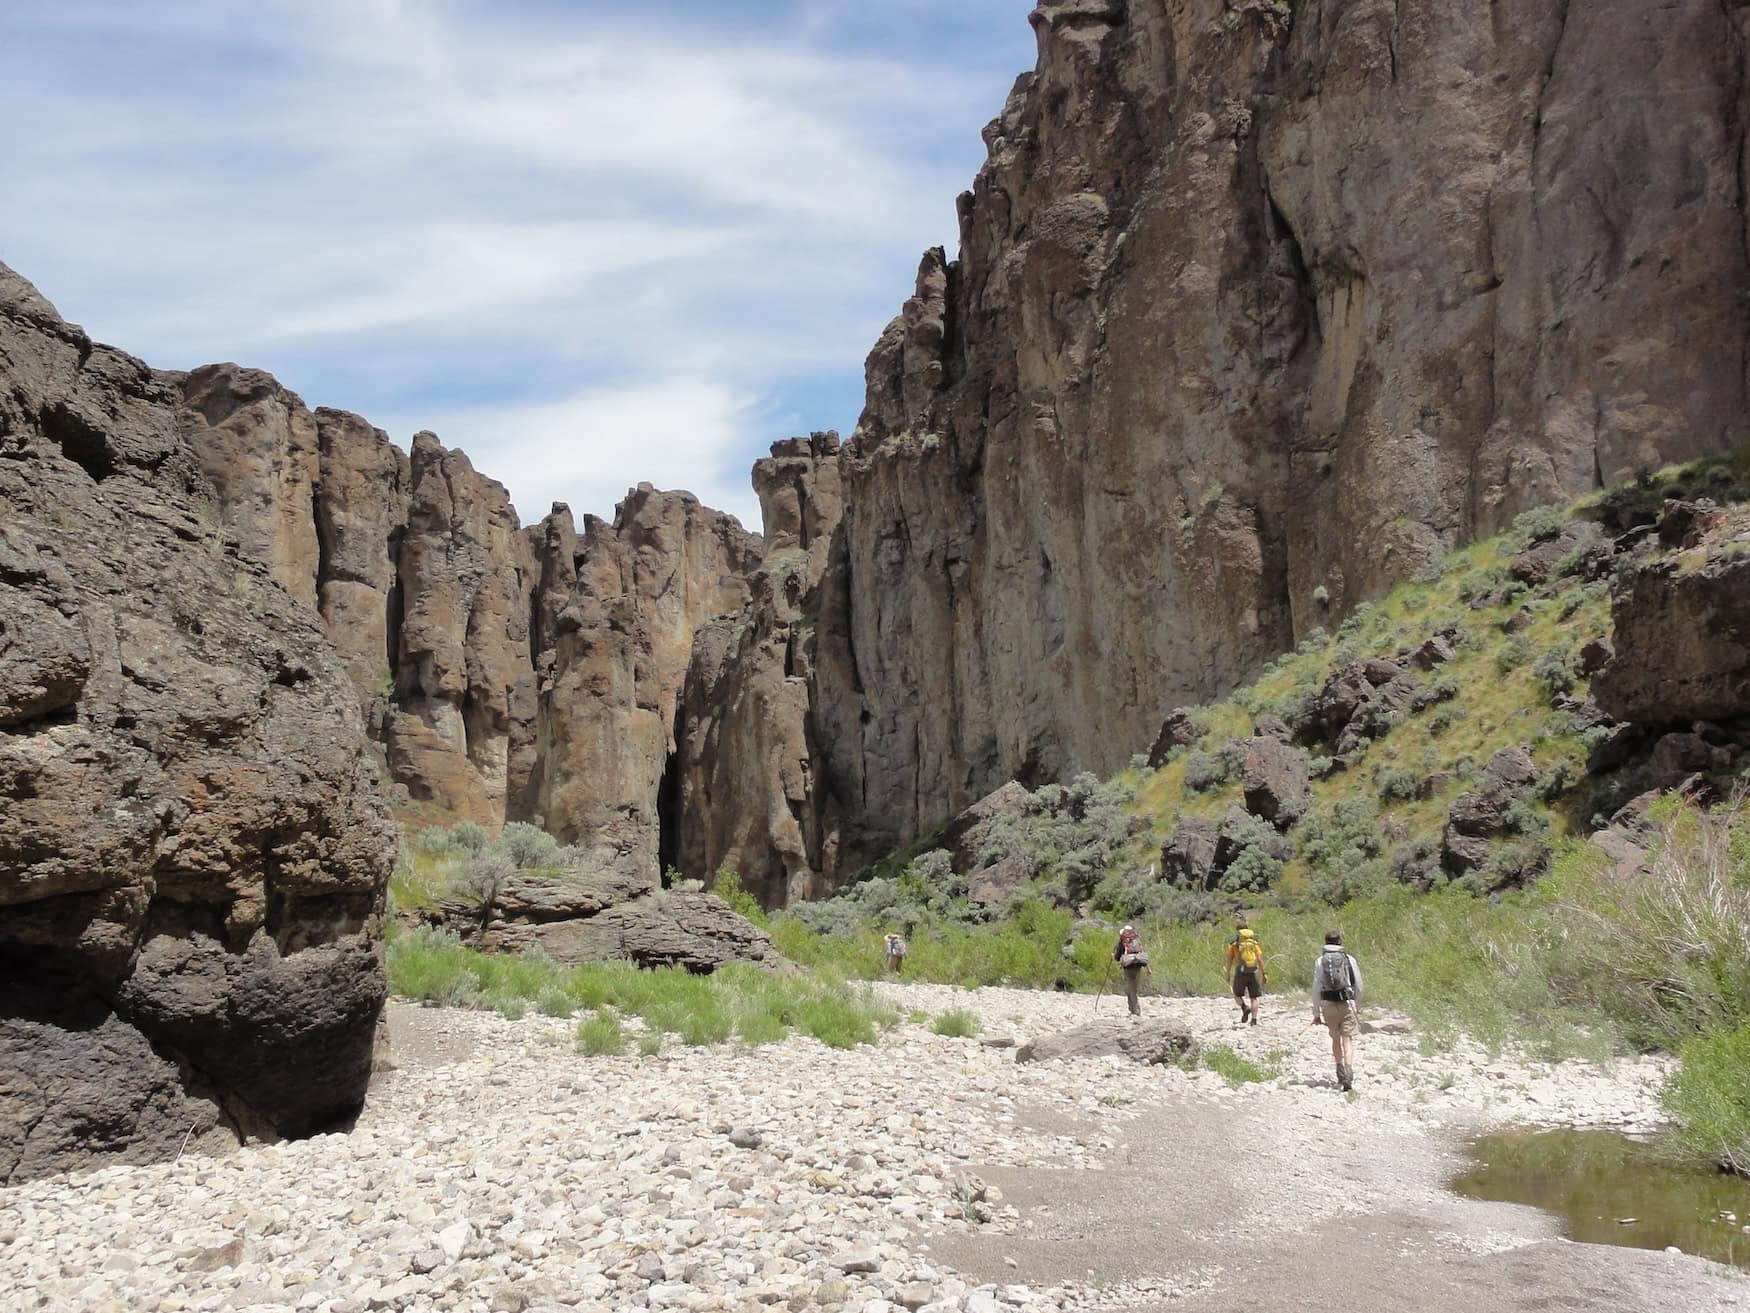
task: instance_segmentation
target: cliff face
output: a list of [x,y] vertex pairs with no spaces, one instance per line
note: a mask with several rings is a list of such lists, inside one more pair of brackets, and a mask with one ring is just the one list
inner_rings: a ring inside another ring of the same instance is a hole
[[774,444],[771,457],[755,463],[752,480],[761,502],[766,553],[746,606],[701,628],[694,642],[683,691],[678,728],[676,862],[687,876],[713,878],[722,870],[736,871],[748,892],[770,907],[824,894],[838,870],[842,811],[825,778],[813,701],[819,589],[842,513],[837,434],[819,433]]
[[121,1158],[169,1157],[184,1146],[322,1129],[355,1113],[364,1094],[385,986],[380,953],[383,897],[394,849],[346,675],[308,606],[270,583],[269,569],[290,571],[315,557],[315,538],[287,508],[310,495],[317,450],[314,428],[264,390],[251,394],[252,424],[271,434],[248,478],[276,495],[240,508],[241,552],[222,537],[210,486],[177,428],[180,381],[89,340],[8,269],[0,265],[0,800],[0,1182]]
[[1204,0],[1175,5],[1078,0],[1038,6],[1039,61],[986,132],[990,158],[961,202],[961,257],[925,256],[914,293],[869,357],[867,408],[842,460],[842,535],[823,576],[813,712],[827,772],[867,855],[908,837],[1013,777],[1027,782],[1119,766],[1170,706],[1224,694],[1264,660],[1452,545],[1496,528],[1526,507],[1728,444],[1744,417],[1747,267],[1742,198],[1745,10],[1694,0],[1655,10],[1633,0],[1363,0],[1345,5]]
[[677,706],[696,634],[708,621],[739,608],[749,597],[749,579],[761,559],[761,540],[728,516],[705,507],[689,494],[660,492],[645,484],[630,492],[611,524],[588,516],[576,558],[576,585],[569,602],[555,615],[552,675],[541,691],[536,752],[542,767],[535,814],[560,839],[594,849],[601,863],[635,871],[653,883],[675,854],[663,850],[663,824],[674,805]]
[[[761,554],[760,538],[687,494],[634,488],[610,523],[588,516],[580,538],[563,504],[534,529],[522,530],[504,489],[428,432],[415,435],[410,459],[357,415],[315,410],[261,371],[216,364],[181,379],[180,427],[216,490],[226,529],[292,596],[316,605],[353,678],[364,716],[389,774],[412,798],[487,824],[530,819],[655,883],[662,866],[662,817],[672,812],[676,709],[696,630],[745,604]],[[824,552],[828,529],[798,520],[794,535]]]

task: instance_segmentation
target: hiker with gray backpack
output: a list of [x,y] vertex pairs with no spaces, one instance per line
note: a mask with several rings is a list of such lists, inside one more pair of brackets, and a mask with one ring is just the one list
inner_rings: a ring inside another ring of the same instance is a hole
[[1343,1091],[1351,1091],[1353,1084],[1354,1041],[1359,1031],[1357,1002],[1362,990],[1361,972],[1355,958],[1344,950],[1340,931],[1326,933],[1323,951],[1315,964],[1312,983],[1313,1023],[1324,1024],[1330,1036],[1338,1086]]

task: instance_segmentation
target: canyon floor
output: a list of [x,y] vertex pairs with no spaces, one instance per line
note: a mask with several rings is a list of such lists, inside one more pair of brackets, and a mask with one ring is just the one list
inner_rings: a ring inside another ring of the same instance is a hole
[[1213,1309],[1750,1309],[1750,1279],[1690,1256],[1566,1243],[1539,1212],[1460,1199],[1445,1190],[1467,1134],[1501,1124],[1651,1125],[1663,1068],[1654,1060],[1554,1064],[1492,1058],[1466,1044],[1427,1055],[1411,1033],[1364,1034],[1354,1097],[1331,1087],[1327,1043],[1298,1000],[1272,1000],[1261,1026],[1241,1028],[1224,1000],[1145,999],[1149,1014],[1169,1014],[1277,1074],[1232,1088],[1213,1072],[1141,1067],[1114,1059],[1024,1064],[988,1041],[1047,1033],[1103,1015],[1120,1025],[1121,999],[886,984],[877,989],[909,1018],[964,1007],[984,1020],[982,1039],[942,1037],[913,1018],[874,1045],[842,1052],[799,1037],[765,1048],[674,1049],[661,1056],[587,1057],[575,1051],[570,1023],[394,1005],[390,1018],[397,1058],[353,1132],[144,1167],[113,1167],[0,1191],[0,1285],[7,1309],[102,1313],[382,1309],[522,1313],[629,1308],[898,1310]]

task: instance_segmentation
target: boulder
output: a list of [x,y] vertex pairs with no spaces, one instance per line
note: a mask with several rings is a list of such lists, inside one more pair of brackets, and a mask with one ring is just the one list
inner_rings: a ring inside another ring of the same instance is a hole
[[1667,500],[1662,507],[1657,526],[1659,542],[1666,547],[1682,550],[1697,547],[1716,528],[1727,520],[1727,512],[1710,501]]
[[1216,822],[1190,817],[1182,817],[1161,850],[1162,878],[1178,887],[1194,889],[1211,889],[1220,873],[1216,865],[1216,852],[1220,827]]
[[1307,756],[1297,748],[1274,738],[1256,737],[1247,741],[1242,769],[1242,788],[1247,810],[1284,831],[1304,814],[1311,801]]
[[[0,269],[0,727],[0,1062],[0,1183],[114,1160],[141,1161],[254,1136],[300,1135],[343,1124],[359,1109],[370,1074],[377,1021],[386,990],[381,958],[383,896],[395,852],[349,679],[308,605],[274,582],[268,567],[228,535],[201,463],[179,433],[180,380],[91,341],[6,267]],[[274,506],[237,533],[278,541],[286,507]],[[310,465],[307,435],[286,436],[283,450],[302,479]],[[283,547],[288,560],[310,546],[294,535]]]
[[1164,719],[1148,758],[1150,767],[1158,769],[1176,749],[1189,746],[1200,740],[1207,732],[1197,724],[1190,709],[1179,707],[1171,711]]
[[1195,1061],[1200,1047],[1188,1028],[1177,1021],[1145,1014],[1134,1021],[1124,1011],[1121,997],[1112,1015],[1095,1019],[1078,1027],[1029,1040],[1016,1049],[1015,1062],[1032,1062],[1065,1059],[1087,1059],[1116,1056],[1147,1065],[1181,1064]]
[[489,951],[518,952],[538,946],[563,966],[606,961],[628,961],[644,967],[680,966],[695,974],[706,974],[737,960],[775,969],[786,965],[766,933],[711,894],[645,890],[635,896],[571,918],[492,924],[476,938],[479,946]]
[[1024,858],[1011,856],[971,873],[967,879],[967,895],[972,901],[987,904],[1005,903],[1029,880],[1030,872]]
[[1450,636],[1443,632],[1430,636],[1412,655],[1412,659],[1422,670],[1432,670],[1435,666],[1451,661],[1456,655],[1456,648]]
[[1466,874],[1485,865],[1494,841],[1510,832],[1508,813],[1514,802],[1523,797],[1539,775],[1528,749],[1519,745],[1497,753],[1485,767],[1479,787],[1462,794],[1451,803],[1443,837],[1442,864],[1450,874]]
[[1015,781],[1010,781],[958,815],[950,822],[943,835],[942,845],[950,851],[953,871],[964,874],[977,869],[981,850],[994,822],[1000,818],[1013,818],[1023,815],[1032,796],[1024,786]]

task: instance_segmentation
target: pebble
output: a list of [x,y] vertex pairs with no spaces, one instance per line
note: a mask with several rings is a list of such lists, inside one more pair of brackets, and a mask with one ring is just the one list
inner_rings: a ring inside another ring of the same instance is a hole
[[[867,1313],[1031,1313],[1177,1299],[1186,1291],[1170,1281],[1134,1281],[1117,1290],[1067,1275],[1057,1286],[977,1285],[928,1261],[928,1237],[954,1231],[1021,1237],[1018,1213],[976,1171],[986,1165],[1093,1170],[1118,1142],[1109,1135],[1053,1133],[1015,1121],[1017,1107],[1056,1109],[1071,1122],[1117,1129],[1140,1112],[1184,1100],[1292,1099],[1315,1138],[1322,1118],[1348,1115],[1329,1087],[1329,1050],[1307,1040],[1296,1008],[1242,1031],[1225,999],[1145,1000],[1184,1019],[1203,1042],[1223,1043],[1277,1069],[1272,1080],[1230,1090],[1214,1072],[1142,1067],[1118,1059],[1017,1065],[1006,1045],[1090,1019],[1087,996],[881,983],[872,988],[905,1015],[965,1008],[980,1015],[988,1042],[941,1036],[908,1022],[874,1045],[838,1051],[801,1036],[761,1049],[672,1047],[659,1058],[577,1054],[568,1021],[424,1011],[473,1053],[439,1066],[407,1060],[377,1083],[354,1132],[145,1166],[111,1167],[0,1189],[0,1283],[8,1313],[222,1313],[250,1308],[335,1313],[411,1308],[427,1313],[568,1313],[625,1308],[708,1310],[839,1308]],[[1517,1122],[1649,1126],[1666,1066],[1653,1058],[1600,1065],[1521,1063],[1461,1042],[1446,1053],[1423,1054],[1409,1032],[1363,1037],[1357,1087],[1380,1124]]]

